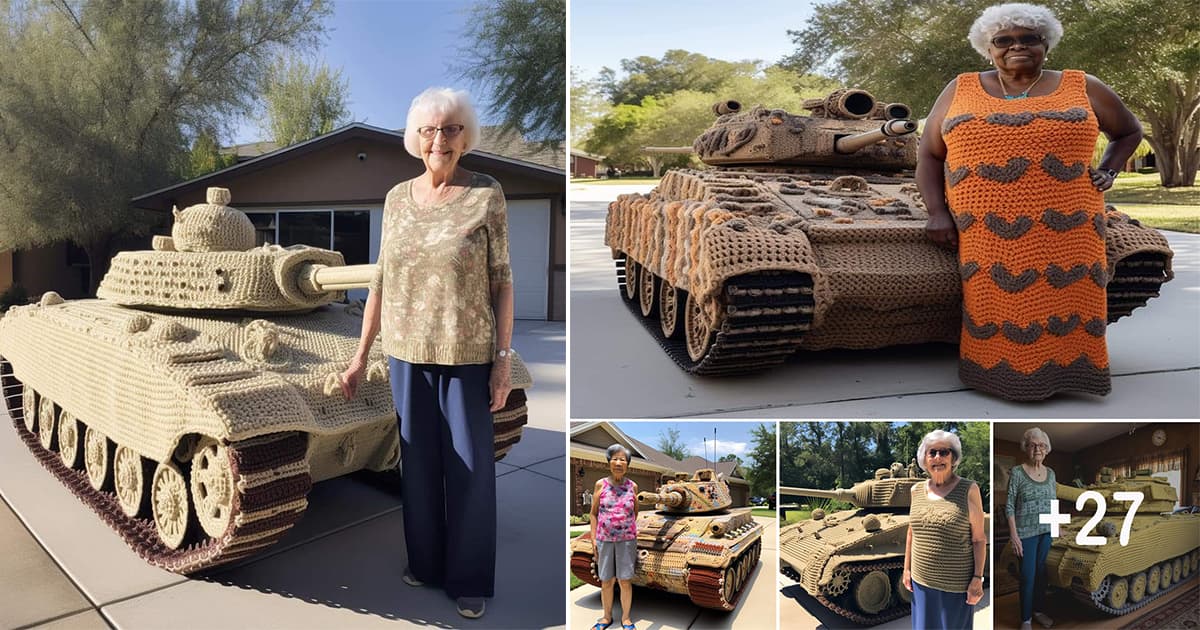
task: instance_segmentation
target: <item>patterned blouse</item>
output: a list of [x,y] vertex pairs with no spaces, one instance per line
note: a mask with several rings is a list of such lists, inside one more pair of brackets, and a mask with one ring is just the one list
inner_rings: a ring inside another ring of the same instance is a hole
[[1056,478],[1053,470],[1047,467],[1047,478],[1041,482],[1036,481],[1029,477],[1023,466],[1019,465],[1011,469],[1007,494],[1006,515],[1014,517],[1017,528],[1017,537],[1027,538],[1050,532],[1050,524],[1039,522],[1039,515],[1050,513],[1049,503],[1056,500]]
[[601,485],[596,533],[596,540],[612,542],[633,540],[637,538],[636,509],[636,498],[633,481],[627,477],[617,486],[612,485],[608,477],[601,479]]
[[491,363],[495,350],[495,325],[492,307],[493,289],[513,282],[509,261],[506,207],[504,195],[497,181],[486,175],[474,173],[466,190],[458,196],[439,203],[421,205],[411,196],[412,179],[392,187],[385,200],[379,264],[370,289],[381,292],[381,334],[384,353],[406,362],[447,365]]

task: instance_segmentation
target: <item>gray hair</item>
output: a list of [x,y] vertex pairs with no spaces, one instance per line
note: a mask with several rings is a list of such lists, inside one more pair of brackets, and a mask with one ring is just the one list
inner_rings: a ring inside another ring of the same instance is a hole
[[1045,443],[1047,447],[1045,453],[1045,454],[1049,454],[1052,450],[1049,436],[1044,431],[1037,427],[1033,427],[1024,431],[1020,444],[1021,450],[1024,452],[1028,450],[1028,443],[1031,438],[1035,439],[1040,437]]
[[618,452],[623,452],[627,463],[630,461],[631,457],[629,450],[625,447],[623,445],[614,443],[606,449],[606,461],[610,462]]
[[969,30],[968,39],[974,49],[986,59],[990,58],[988,53],[991,39],[1001,30],[1016,27],[1029,29],[1044,37],[1047,50],[1056,46],[1062,38],[1063,27],[1052,11],[1042,6],[1024,3],[1008,3],[989,7],[978,17]]
[[931,432],[924,436],[917,450],[917,463],[922,470],[928,472],[925,467],[924,461],[927,447],[930,443],[944,441],[949,443],[950,447],[954,454],[952,465],[952,470],[956,470],[961,462],[962,458],[962,447],[961,442],[958,436],[952,433],[939,429]]
[[477,115],[469,95],[466,91],[440,87],[430,87],[413,99],[407,115],[404,137],[404,146],[408,153],[421,160],[420,145],[420,137],[416,130],[428,121],[421,118],[431,114],[453,115],[465,128],[463,132],[466,143],[465,152],[469,152],[478,146],[480,135],[480,127]]

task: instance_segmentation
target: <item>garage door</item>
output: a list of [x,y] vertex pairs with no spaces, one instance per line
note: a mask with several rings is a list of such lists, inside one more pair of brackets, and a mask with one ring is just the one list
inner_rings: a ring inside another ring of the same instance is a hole
[[550,248],[550,200],[508,200],[507,204],[509,228],[510,262],[514,277],[515,317],[519,319],[547,320],[549,254]]

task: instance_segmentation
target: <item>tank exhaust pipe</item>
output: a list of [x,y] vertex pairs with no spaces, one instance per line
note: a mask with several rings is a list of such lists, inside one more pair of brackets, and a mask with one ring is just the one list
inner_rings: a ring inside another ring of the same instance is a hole
[[897,137],[913,133],[917,130],[917,123],[911,120],[888,120],[882,124],[878,130],[838,138],[835,142],[835,151],[840,154],[848,154],[890,137]]
[[741,110],[741,103],[735,100],[727,100],[714,103],[711,108],[714,114],[718,116],[736,113]]

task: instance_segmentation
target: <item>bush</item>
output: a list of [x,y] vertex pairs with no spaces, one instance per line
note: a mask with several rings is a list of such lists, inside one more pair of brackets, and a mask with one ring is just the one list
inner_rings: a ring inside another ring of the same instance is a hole
[[571,516],[569,521],[571,526],[579,525],[583,525],[590,524],[590,515],[588,514],[577,516]]
[[1158,173],[1157,168],[1155,167],[1142,167],[1137,169],[1137,173],[1142,174],[1154,174]]
[[6,312],[11,307],[17,305],[23,305],[29,303],[29,296],[26,290],[21,286],[15,284],[11,286],[0,295],[0,313]]

